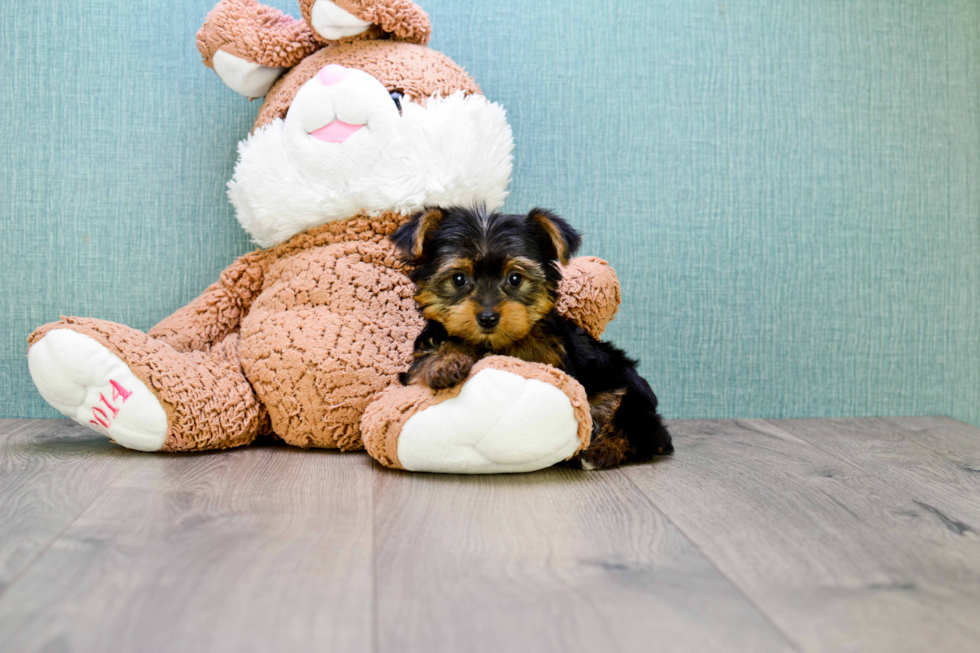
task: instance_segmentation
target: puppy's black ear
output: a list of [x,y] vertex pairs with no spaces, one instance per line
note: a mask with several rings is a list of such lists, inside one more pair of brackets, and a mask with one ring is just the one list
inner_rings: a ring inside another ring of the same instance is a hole
[[424,211],[413,215],[407,222],[402,225],[392,234],[391,239],[402,258],[408,262],[417,262],[422,256],[426,240],[438,227],[445,215],[444,210],[437,208],[429,208]]
[[562,218],[550,211],[544,209],[534,208],[528,215],[528,220],[537,226],[540,231],[542,248],[545,256],[552,260],[557,260],[565,266],[581,245],[581,235]]

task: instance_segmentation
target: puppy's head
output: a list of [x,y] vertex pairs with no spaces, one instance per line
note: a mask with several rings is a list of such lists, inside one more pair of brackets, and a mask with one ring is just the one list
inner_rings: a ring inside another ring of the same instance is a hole
[[547,210],[535,209],[525,216],[490,213],[483,209],[432,208],[414,216],[393,234],[392,239],[403,258],[415,267],[409,276],[420,287],[416,297],[427,319],[441,323],[450,334],[477,346],[498,350],[524,338],[538,321],[553,309],[561,276],[557,263],[566,263],[579,247],[582,238],[565,220]]

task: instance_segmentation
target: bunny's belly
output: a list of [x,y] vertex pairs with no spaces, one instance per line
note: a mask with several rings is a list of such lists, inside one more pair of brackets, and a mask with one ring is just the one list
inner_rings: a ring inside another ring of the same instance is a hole
[[287,442],[297,446],[351,450],[363,448],[358,425],[364,409],[379,392],[397,381],[397,374],[410,365],[414,341],[424,323],[413,298],[414,286],[401,269],[389,243],[383,242],[344,242],[302,251],[275,262],[266,276],[267,284],[242,323],[241,360],[246,376],[270,413],[274,432]]

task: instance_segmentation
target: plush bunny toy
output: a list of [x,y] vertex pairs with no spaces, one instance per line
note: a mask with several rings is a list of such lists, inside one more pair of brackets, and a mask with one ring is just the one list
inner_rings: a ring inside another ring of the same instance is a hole
[[[68,317],[40,328],[29,337],[29,368],[39,392],[57,410],[126,447],[143,451],[198,451],[247,445],[261,435],[273,434],[292,446],[367,450],[386,466],[422,471],[481,473],[531,471],[567,459],[588,444],[592,422],[583,388],[555,368],[502,357],[484,358],[461,386],[440,392],[397,385],[397,375],[411,363],[413,342],[424,324],[413,298],[414,289],[387,238],[408,216],[428,205],[503,204],[511,172],[512,136],[502,108],[486,99],[464,69],[428,47],[429,17],[409,0],[301,0],[304,23],[250,0],[224,0],[211,12],[197,39],[205,60],[233,90],[266,97],[252,134],[242,141],[229,195],[240,223],[262,248],[239,258],[203,294],[146,333],[98,319]],[[597,336],[617,310],[620,289],[612,269],[596,258],[578,258],[565,267],[559,309]]]

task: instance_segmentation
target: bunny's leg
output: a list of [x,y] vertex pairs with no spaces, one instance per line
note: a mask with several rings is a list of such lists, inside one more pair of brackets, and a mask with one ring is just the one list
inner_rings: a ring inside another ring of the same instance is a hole
[[63,318],[59,322],[42,326],[30,338],[28,361],[32,378],[44,399],[63,414],[128,448],[143,451],[187,451],[230,448],[250,443],[268,424],[268,415],[245,378],[238,359],[238,333],[232,333],[207,351],[178,352],[168,345],[123,325],[95,319]]
[[367,409],[361,422],[361,434],[369,454],[385,466],[413,471],[477,474],[527,472],[545,468],[570,458],[589,445],[592,424],[589,404],[582,385],[562,372],[549,366],[494,355],[479,362],[464,383],[451,389],[435,392],[424,386],[393,386],[380,395]]

